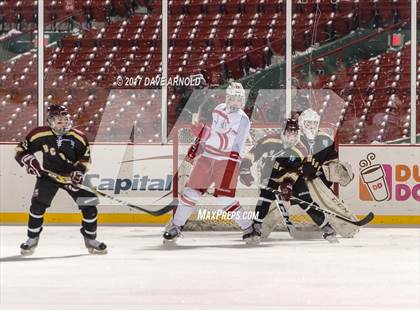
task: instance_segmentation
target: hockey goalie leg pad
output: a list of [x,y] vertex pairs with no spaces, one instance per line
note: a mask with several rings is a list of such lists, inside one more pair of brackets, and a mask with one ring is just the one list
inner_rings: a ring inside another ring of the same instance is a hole
[[325,214],[320,211],[316,210],[310,207],[316,203],[312,198],[305,180],[304,178],[299,178],[295,183],[293,187],[293,196],[298,198],[291,198],[291,204],[298,204],[311,218],[319,227],[324,223],[325,219]]
[[29,215],[28,226],[28,230],[27,234],[29,238],[37,238],[40,234],[43,228],[43,224],[44,216],[47,206],[41,202],[37,200],[33,200],[30,208]]
[[246,217],[244,212],[246,211],[241,207],[239,202],[233,198],[232,197],[218,196],[217,199],[217,204],[222,207],[223,207],[223,211],[228,212],[234,212],[233,220],[240,226],[242,230],[248,228],[253,224],[252,220]]
[[[344,202],[334,195],[334,194],[320,179],[316,179],[308,182],[308,187],[311,193],[311,198],[312,196],[322,208],[329,210],[357,221],[357,218],[350,210],[345,204]],[[360,231],[359,227],[345,222],[335,218],[331,218],[330,221],[331,226],[344,238],[351,238]]]
[[96,239],[97,223],[97,216],[98,212],[96,206],[83,206],[85,207],[81,207],[82,217],[83,215],[82,221],[82,225],[81,232],[84,237],[88,239]]
[[262,224],[261,233],[261,238],[266,240],[269,236],[274,230],[279,223],[283,223],[283,219],[281,214],[276,206],[272,206],[268,211],[268,213],[264,220]]

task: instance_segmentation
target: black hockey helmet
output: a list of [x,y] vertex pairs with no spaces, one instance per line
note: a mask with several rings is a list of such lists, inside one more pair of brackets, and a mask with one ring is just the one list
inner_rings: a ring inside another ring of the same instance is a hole
[[293,147],[298,142],[299,136],[299,127],[298,122],[297,120],[292,118],[288,118],[286,122],[286,125],[281,135],[282,139],[283,145],[287,148]]
[[293,118],[288,118],[286,122],[286,125],[284,131],[289,131],[287,130],[294,131],[299,131],[299,127],[298,120],[297,120]]
[[68,111],[66,107],[62,105],[49,105],[47,108],[47,117],[49,118],[55,116],[64,116],[69,115]]
[[68,111],[66,107],[62,105],[51,105],[47,107],[47,122],[55,134],[59,135],[63,135],[67,133],[71,128],[72,126],[72,122]]

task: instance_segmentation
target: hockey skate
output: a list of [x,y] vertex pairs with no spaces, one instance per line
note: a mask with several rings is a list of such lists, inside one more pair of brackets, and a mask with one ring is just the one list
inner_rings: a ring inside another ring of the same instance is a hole
[[176,242],[177,238],[181,236],[181,227],[176,225],[175,225],[171,222],[166,229],[166,230],[163,235],[163,244],[172,244]]
[[243,231],[243,235],[242,239],[244,240],[246,244],[259,244],[261,239],[261,228],[262,224],[260,223],[254,222],[251,226],[247,228]]
[[21,251],[21,255],[25,255],[28,256],[33,254],[38,244],[39,238],[40,237],[35,237],[37,238],[28,238],[25,242],[20,245]]
[[330,243],[339,243],[339,242],[336,236],[336,232],[332,227],[330,224],[326,224],[323,228],[321,228],[323,238],[329,242]]
[[95,239],[92,239],[84,238],[85,245],[88,250],[89,253],[92,254],[107,254],[107,248],[106,244]]

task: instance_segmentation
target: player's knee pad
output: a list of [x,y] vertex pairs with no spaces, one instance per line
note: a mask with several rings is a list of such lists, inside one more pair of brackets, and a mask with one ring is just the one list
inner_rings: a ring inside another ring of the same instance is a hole
[[203,193],[198,190],[192,188],[186,187],[180,197],[180,201],[184,204],[188,206],[195,206],[202,194]]
[[40,216],[44,215],[45,212],[49,205],[47,205],[38,200],[34,199],[33,198],[30,208],[30,214],[32,214],[36,216]]
[[301,191],[303,192],[299,192],[297,195],[298,198],[303,199],[311,199],[312,201],[310,194],[310,192],[308,191]]
[[259,201],[255,209],[255,213],[257,218],[256,220],[259,222],[261,222],[264,220],[268,213],[270,208],[271,202],[270,203],[263,201],[264,202]]
[[37,208],[41,208],[48,209],[46,208],[50,207],[50,203],[51,203],[46,197],[40,196],[36,193],[37,194],[34,194],[31,200],[31,205],[35,206]]
[[314,202],[310,196],[311,195],[302,195],[295,198],[291,198],[290,202],[291,202],[292,205],[297,205],[305,211],[307,211],[311,209],[314,203]]
[[85,222],[89,222],[96,221],[96,216],[97,218],[98,211],[96,206],[85,206],[81,208],[81,210],[83,217],[83,221]]
[[260,198],[263,198],[267,200],[273,201],[275,198],[275,194],[273,192],[263,188],[261,188],[260,191]]
[[307,213],[311,218],[318,226],[322,228],[327,223],[327,219],[324,213],[315,209],[306,210]]

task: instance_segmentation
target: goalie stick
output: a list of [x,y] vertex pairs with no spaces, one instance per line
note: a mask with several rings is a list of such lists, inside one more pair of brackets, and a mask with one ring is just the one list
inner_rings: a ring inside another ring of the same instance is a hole
[[[334,217],[351,224],[358,226],[363,226],[367,224],[373,220],[374,216],[373,212],[369,212],[365,217],[360,220],[356,221],[345,217],[328,210],[326,210],[320,207],[313,203],[309,203],[297,197],[293,196],[290,198],[293,198],[305,204],[309,207],[311,207],[327,215]],[[281,193],[278,191],[267,188],[268,190],[273,192],[276,196]]]
[[[77,187],[94,193],[98,195],[120,203],[122,205],[147,213],[154,216],[160,216],[173,210],[177,206],[173,204],[169,204],[160,209],[154,211],[146,209],[137,205],[135,205],[100,191],[93,187],[86,186],[86,185],[81,184],[77,186]],[[60,175],[44,170],[40,173],[44,176],[46,176],[54,180],[59,183],[68,185],[72,184],[69,177],[64,176]]]

